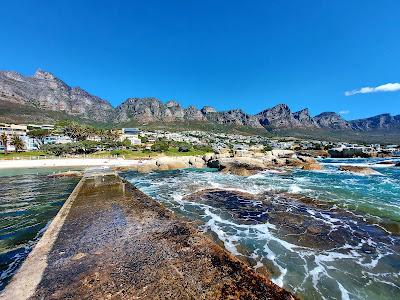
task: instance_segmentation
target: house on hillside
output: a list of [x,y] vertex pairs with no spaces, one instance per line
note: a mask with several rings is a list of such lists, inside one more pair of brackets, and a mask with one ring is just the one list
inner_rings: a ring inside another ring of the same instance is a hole
[[120,136],[120,140],[121,142],[127,140],[129,140],[132,145],[137,145],[141,144],[141,140],[138,136],[142,133],[141,132],[138,128],[122,128],[121,130],[122,134]]

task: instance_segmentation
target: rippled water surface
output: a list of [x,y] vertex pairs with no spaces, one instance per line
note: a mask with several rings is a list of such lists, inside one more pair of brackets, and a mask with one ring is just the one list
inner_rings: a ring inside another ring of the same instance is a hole
[[47,225],[57,213],[79,180],[78,178],[48,178],[47,175],[51,173],[61,171],[60,169],[40,169],[36,170],[0,170],[0,291],[1,291],[37,241]]
[[[230,252],[249,263],[261,272],[267,272],[274,282],[292,291],[303,299],[396,299],[400,294],[400,169],[377,164],[380,160],[363,159],[351,160],[322,160],[324,170],[316,172],[298,170],[288,174],[270,173],[266,172],[248,177],[243,177],[216,172],[212,170],[183,170],[146,174],[130,172],[123,174],[129,181],[146,193],[183,216],[201,222],[200,228],[221,241]],[[380,172],[382,176],[365,176],[337,171],[339,164],[368,165]]]

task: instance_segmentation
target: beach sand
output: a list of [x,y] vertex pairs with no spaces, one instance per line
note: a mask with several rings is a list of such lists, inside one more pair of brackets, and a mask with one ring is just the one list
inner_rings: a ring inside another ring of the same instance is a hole
[[0,160],[0,169],[25,168],[55,167],[84,166],[90,167],[91,166],[133,166],[138,165],[144,162],[143,160],[126,160],[121,158],[111,159],[85,158],[62,158],[58,159],[44,159],[32,160],[26,159],[4,160]]

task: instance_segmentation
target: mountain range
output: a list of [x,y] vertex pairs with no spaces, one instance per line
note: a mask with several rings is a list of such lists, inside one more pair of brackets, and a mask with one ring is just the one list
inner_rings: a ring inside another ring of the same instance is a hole
[[265,128],[270,131],[293,130],[299,129],[305,131],[310,131],[320,129],[331,131],[343,131],[366,132],[375,130],[400,131],[400,115],[383,114],[364,119],[348,121],[335,112],[324,112],[315,116],[311,116],[307,108],[293,113],[286,104],[280,104],[253,115],[248,114],[238,108],[226,111],[217,111],[214,107],[206,106],[201,109],[191,106],[184,108],[178,103],[172,100],[164,103],[155,98],[129,98],[115,108],[107,101],[91,94],[78,87],[71,87],[50,73],[39,69],[33,76],[24,76],[14,71],[0,71],[0,120],[7,121],[31,122],[36,120],[49,121],[68,117],[102,123],[126,124],[132,122],[143,124],[160,122],[164,123],[195,122],[226,125],[243,126],[259,129]]

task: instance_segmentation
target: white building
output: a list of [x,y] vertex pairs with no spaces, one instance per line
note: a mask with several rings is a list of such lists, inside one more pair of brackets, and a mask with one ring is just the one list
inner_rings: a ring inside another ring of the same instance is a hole
[[28,124],[27,127],[30,130],[42,129],[43,130],[52,130],[56,127],[54,125],[48,124]]
[[120,137],[120,141],[122,142],[126,140],[129,140],[132,145],[136,145],[141,144],[141,139],[139,138],[140,130],[137,128],[122,128],[122,133]]
[[28,136],[21,136],[21,138],[25,145],[25,150],[30,151],[39,150],[40,146],[40,145],[37,139],[36,138],[32,138]]
[[[14,135],[21,137],[21,138],[26,137],[27,131],[27,126],[25,125],[8,124],[4,123],[0,123],[0,134],[1,136],[4,132],[6,134],[7,138],[7,150],[10,151],[15,151],[15,147],[14,146],[10,144],[11,140]],[[5,149],[5,145],[3,145],[0,140],[0,149],[3,150]]]
[[59,135],[57,136],[47,136],[43,138],[43,144],[65,144],[73,142],[73,141],[70,137],[63,135]]

